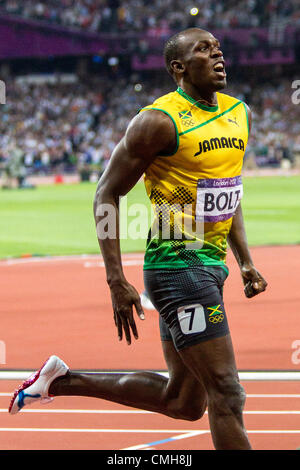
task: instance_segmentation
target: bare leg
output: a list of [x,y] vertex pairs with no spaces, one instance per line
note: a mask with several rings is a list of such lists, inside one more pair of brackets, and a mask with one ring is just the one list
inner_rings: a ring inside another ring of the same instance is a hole
[[161,413],[174,418],[192,420],[199,419],[204,413],[206,406],[206,392],[195,376],[188,370],[175,349],[171,341],[163,341],[163,348],[169,371],[169,379],[159,374],[150,372],[124,373],[119,374],[113,373],[90,374],[76,373],[71,371],[65,376],[57,378],[50,386],[49,393],[55,396],[82,396],[99,398],[137,408]]
[[182,359],[199,380],[203,381],[208,397],[208,410],[212,437],[216,449],[221,450],[250,450],[251,448],[243,422],[243,409],[245,401],[245,392],[239,381],[231,339],[230,335],[205,342],[185,349],[180,352]]
[[190,420],[197,420],[203,415],[208,402],[208,410],[212,437],[216,450],[250,450],[251,448],[243,422],[243,410],[245,399],[245,393],[239,382],[230,335],[208,341],[202,342],[197,345],[189,347],[177,353],[171,341],[163,341],[163,347],[169,371],[169,379],[151,372],[141,372],[130,374],[80,374],[71,372],[66,376],[56,379],[52,384],[49,390],[49,394],[55,395],[96,397],[137,408],[160,413],[174,418]]

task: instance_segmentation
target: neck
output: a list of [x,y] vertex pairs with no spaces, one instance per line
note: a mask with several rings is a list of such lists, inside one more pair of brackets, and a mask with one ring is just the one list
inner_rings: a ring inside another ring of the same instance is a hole
[[215,91],[201,90],[190,84],[182,83],[178,83],[178,85],[185,93],[198,102],[204,104],[204,105],[213,107],[217,105],[217,96]]

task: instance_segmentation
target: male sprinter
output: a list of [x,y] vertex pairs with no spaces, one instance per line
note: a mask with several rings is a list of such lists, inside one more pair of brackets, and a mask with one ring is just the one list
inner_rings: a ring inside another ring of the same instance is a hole
[[[170,378],[149,372],[140,372],[129,374],[84,374],[72,372],[57,356],[52,356],[41,369],[15,392],[10,405],[10,412],[15,413],[25,405],[35,401],[39,397],[46,399],[60,395],[75,395],[96,397],[186,420],[198,420],[207,408],[215,450],[246,450],[251,448],[243,422],[244,391],[239,381],[232,344],[222,297],[223,284],[228,274],[225,262],[227,238],[240,267],[246,296],[251,297],[265,290],[267,283],[254,267],[247,244],[240,201],[242,194],[241,172],[251,119],[249,109],[243,102],[219,92],[226,86],[226,76],[223,57],[218,40],[209,32],[194,27],[172,36],[165,46],[166,65],[178,86],[177,90],[157,99],[154,104],[143,109],[130,123],[125,135],[114,151],[107,169],[99,181],[94,206],[96,225],[102,220],[101,208],[104,203],[114,206],[117,222],[119,197],[126,195],[144,173],[147,192],[157,212],[158,230],[152,232],[148,239],[144,267],[145,285],[151,300],[159,312],[162,343]],[[122,268],[119,239],[103,239],[98,232],[100,248],[104,258],[118,336],[131,344],[131,335],[138,338],[133,312],[133,305],[140,319],[144,319],[138,291],[126,281]],[[173,235],[178,225],[178,216],[185,205],[191,205],[194,224],[198,218],[203,224],[203,234],[182,231],[182,237],[162,237],[167,208],[172,207],[173,218],[169,219]]]

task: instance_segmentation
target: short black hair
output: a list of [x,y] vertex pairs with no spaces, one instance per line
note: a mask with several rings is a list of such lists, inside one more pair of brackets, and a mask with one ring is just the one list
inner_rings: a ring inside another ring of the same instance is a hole
[[173,77],[173,71],[170,65],[172,61],[177,59],[180,57],[181,53],[180,41],[179,40],[182,36],[184,32],[182,31],[175,34],[169,38],[165,44],[164,49],[164,57],[165,63],[167,70],[172,77]]
[[174,73],[171,67],[171,61],[182,58],[184,52],[184,48],[181,39],[187,35],[196,31],[205,32],[209,32],[197,27],[193,27],[179,32],[170,37],[165,44],[164,49],[164,57],[166,68],[170,75],[174,78]]

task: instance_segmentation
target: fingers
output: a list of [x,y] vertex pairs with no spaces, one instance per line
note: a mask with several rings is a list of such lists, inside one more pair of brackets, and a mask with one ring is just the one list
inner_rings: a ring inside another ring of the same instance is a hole
[[122,322],[118,315],[116,315],[116,323],[118,334],[119,341],[121,341],[123,339],[123,335]]
[[[130,345],[131,343],[131,337],[129,325],[127,318],[122,314],[116,313],[115,315],[119,341],[122,341],[123,337],[123,333],[124,333],[127,344]],[[137,340],[137,335],[136,328],[133,327],[133,333]]]
[[134,303],[136,310],[137,314],[141,320],[144,320],[145,319],[145,315],[140,301],[140,298],[137,298],[139,299],[134,302]]
[[244,290],[246,297],[249,298],[253,297],[266,290],[267,284],[265,280],[261,278],[257,279],[252,281],[248,281],[245,285]]
[[242,267],[241,272],[244,284],[244,291],[245,295],[249,298],[253,297],[266,290],[267,284],[265,280],[253,265],[249,266],[247,265]]
[[[114,314],[115,322],[118,332],[118,337],[120,341],[123,339],[123,332],[127,343],[129,346],[131,343],[131,332],[135,339],[138,340],[138,333],[135,321],[133,315],[132,308],[126,312],[125,309],[121,312]],[[134,304],[136,308],[138,316],[143,320],[145,318],[143,310],[141,306],[138,302]]]
[[244,291],[244,292],[247,298],[250,298],[254,296],[255,294],[254,288],[253,287],[251,281],[249,281],[245,284]]
[[140,300],[140,296],[133,286],[128,284],[122,285],[117,284],[111,288],[112,302],[114,314],[114,320],[118,333],[118,337],[120,341],[125,337],[128,345],[131,345],[131,335],[133,335],[135,339],[138,339],[138,333],[133,314],[133,305],[134,305],[138,316],[142,320],[146,319],[144,313]]
[[130,332],[129,323],[127,318],[122,316],[121,319],[122,328],[124,332],[126,341],[129,346],[131,343],[131,336]]

